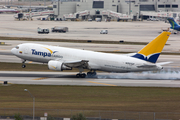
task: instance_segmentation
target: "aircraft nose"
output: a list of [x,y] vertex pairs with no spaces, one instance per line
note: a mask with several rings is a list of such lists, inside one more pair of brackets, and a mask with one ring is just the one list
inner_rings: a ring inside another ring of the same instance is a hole
[[16,52],[15,48],[12,48],[11,51],[12,54],[15,54],[15,50]]

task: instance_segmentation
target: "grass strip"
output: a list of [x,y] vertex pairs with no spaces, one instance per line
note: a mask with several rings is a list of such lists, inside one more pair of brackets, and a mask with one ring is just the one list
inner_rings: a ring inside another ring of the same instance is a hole
[[[43,113],[49,111],[42,111],[38,113],[38,109],[53,109],[76,110],[94,110],[123,111],[146,112],[180,112],[180,88],[169,88],[147,87],[123,87],[115,86],[117,87],[97,86],[94,87],[90,86],[56,86],[44,85],[46,86],[40,85],[17,85],[13,84],[8,86],[0,86],[0,93],[1,97],[0,102],[0,110],[4,108],[20,108],[25,108],[21,114],[28,114],[28,112],[32,113],[33,112],[26,109],[32,109],[32,99],[28,92],[24,92],[24,89],[28,89],[35,98],[36,116],[43,115]],[[0,116],[1,114],[4,112],[0,112]],[[9,109],[10,113],[11,109]]]
[[[55,72],[57,71],[49,70],[47,64],[32,64],[26,63],[26,68],[22,68],[21,65],[22,67],[22,63],[14,63],[0,62],[0,71],[42,71],[46,72],[44,71],[51,72]],[[75,68],[72,69],[74,70],[64,70],[61,72],[79,72],[79,70]],[[87,70],[84,71],[87,72]]]
[[26,67],[27,68],[22,68],[21,65],[22,67],[22,63],[12,63],[0,62],[0,67],[1,65],[0,70],[1,71],[49,71],[47,65],[41,64],[28,64],[27,62]]

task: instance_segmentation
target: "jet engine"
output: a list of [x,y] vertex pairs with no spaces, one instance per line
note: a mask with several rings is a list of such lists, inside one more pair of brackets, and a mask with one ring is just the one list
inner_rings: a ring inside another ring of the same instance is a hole
[[51,70],[61,71],[66,70],[72,70],[72,68],[70,67],[65,66],[62,62],[53,60],[50,60],[48,63],[48,68]]

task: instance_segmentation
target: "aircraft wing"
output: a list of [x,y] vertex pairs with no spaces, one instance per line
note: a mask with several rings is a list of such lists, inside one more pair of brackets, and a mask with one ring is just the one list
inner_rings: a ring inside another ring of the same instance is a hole
[[90,61],[86,60],[77,60],[75,61],[64,61],[63,64],[69,67],[77,68],[80,67],[87,68],[88,66],[88,62]]

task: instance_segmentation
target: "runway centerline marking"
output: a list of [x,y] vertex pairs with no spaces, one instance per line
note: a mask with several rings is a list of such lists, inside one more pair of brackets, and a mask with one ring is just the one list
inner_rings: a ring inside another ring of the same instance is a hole
[[40,77],[42,78],[32,79],[35,80],[41,80],[49,78],[47,77]]
[[116,86],[118,85],[109,84],[96,82],[90,81],[86,81],[88,82],[98,84],[110,86]]

